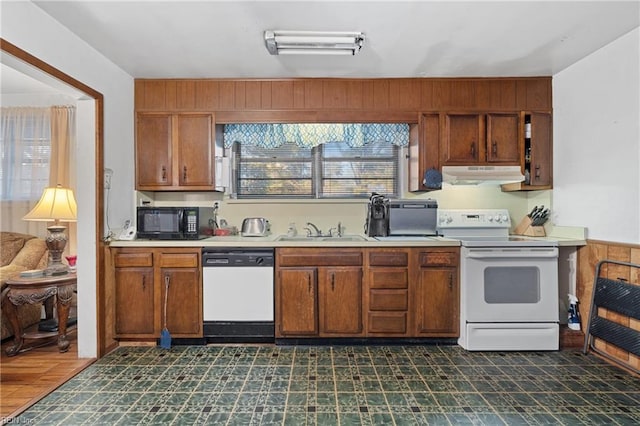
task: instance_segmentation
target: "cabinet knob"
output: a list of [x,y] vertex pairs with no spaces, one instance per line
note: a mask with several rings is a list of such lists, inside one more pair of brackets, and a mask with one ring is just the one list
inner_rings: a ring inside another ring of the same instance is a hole
[[335,289],[335,276],[332,272],[331,277],[331,290],[334,291]]
[[186,182],[187,180],[187,166],[185,166],[187,165],[183,166],[183,181]]
[[142,275],[142,287],[144,291],[146,288],[146,276],[144,275]]
[[162,181],[166,181],[167,179],[166,166],[162,166],[161,171],[161,177]]
[[494,140],[493,142],[492,147],[492,153],[497,156],[497,144]]
[[453,290],[453,275],[451,274],[449,274],[449,289],[452,290]]
[[540,179],[541,175],[540,174],[540,165],[536,165],[535,168],[535,175],[534,175],[536,179]]
[[311,285],[311,276],[309,273],[308,278],[308,293],[311,293],[312,288]]
[[472,141],[470,146],[470,150],[471,156],[475,157],[476,150],[475,141]]

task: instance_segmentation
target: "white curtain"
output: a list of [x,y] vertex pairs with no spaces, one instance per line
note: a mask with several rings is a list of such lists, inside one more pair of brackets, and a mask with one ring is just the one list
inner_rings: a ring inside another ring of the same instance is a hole
[[[47,235],[47,222],[22,221],[23,216],[29,212],[41,197],[43,189],[48,186],[54,186],[58,183],[75,188],[75,170],[71,167],[75,162],[75,107],[2,107],[0,113],[0,230],[26,233],[42,237]],[[75,250],[75,225],[69,228],[72,232],[69,239],[71,250]]]
[[[76,194],[75,181],[75,167],[76,136],[75,115],[75,107],[55,106],[51,108],[51,147],[49,179],[49,186],[55,186],[59,184],[64,187],[71,188]],[[68,242],[63,255],[73,254],[77,253],[76,246],[76,231],[77,227],[75,221],[64,224],[67,228]]]
[[42,237],[46,236],[46,223],[22,221],[22,217],[31,210],[42,194],[43,189],[49,182],[50,140],[50,109],[35,107],[8,107],[1,110],[1,126],[0,187],[1,208],[0,212],[1,230],[26,233]]

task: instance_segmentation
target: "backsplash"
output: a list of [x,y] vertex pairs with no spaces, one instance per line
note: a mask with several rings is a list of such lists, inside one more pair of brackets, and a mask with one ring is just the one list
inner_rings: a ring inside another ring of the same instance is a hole
[[[281,234],[286,233],[290,223],[295,223],[299,233],[303,232],[307,222],[313,223],[324,232],[341,222],[345,233],[356,234],[363,234],[368,199],[329,200],[242,200],[230,199],[221,193],[201,192],[136,192],[136,205],[141,205],[143,201],[156,206],[211,206],[215,202],[219,203],[219,219],[225,219],[229,225],[241,226],[243,219],[247,217],[264,217],[270,221],[272,234]],[[437,200],[439,208],[453,209],[458,208],[507,208],[515,225],[535,205],[543,205],[550,207],[552,191],[518,192],[502,192],[499,187],[486,186],[451,186],[438,191],[415,195],[411,193],[405,194],[404,198],[411,199],[431,198]]]

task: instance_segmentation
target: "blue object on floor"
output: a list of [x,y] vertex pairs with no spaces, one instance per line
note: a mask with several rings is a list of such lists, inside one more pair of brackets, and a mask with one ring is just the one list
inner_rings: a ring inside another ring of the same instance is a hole
[[160,346],[165,349],[171,349],[171,336],[169,331],[167,328],[167,308],[169,285],[170,279],[169,275],[165,275],[165,288],[163,316],[163,328],[161,332],[160,339]]

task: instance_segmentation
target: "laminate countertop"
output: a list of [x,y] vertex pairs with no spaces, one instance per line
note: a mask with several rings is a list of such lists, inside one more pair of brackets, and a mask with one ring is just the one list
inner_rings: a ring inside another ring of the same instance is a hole
[[[300,237],[288,238],[282,235],[271,235],[262,237],[218,236],[195,240],[156,240],[138,239],[129,241],[113,240],[108,244],[112,247],[276,247],[360,247],[364,248],[371,247],[455,247],[460,246],[460,240],[436,236],[430,237],[422,237],[415,239],[407,239],[379,240],[374,237],[368,237],[360,235],[351,235],[343,237]],[[581,246],[586,245],[586,241],[582,239],[555,237],[540,237],[534,239],[558,242],[557,246]]]

